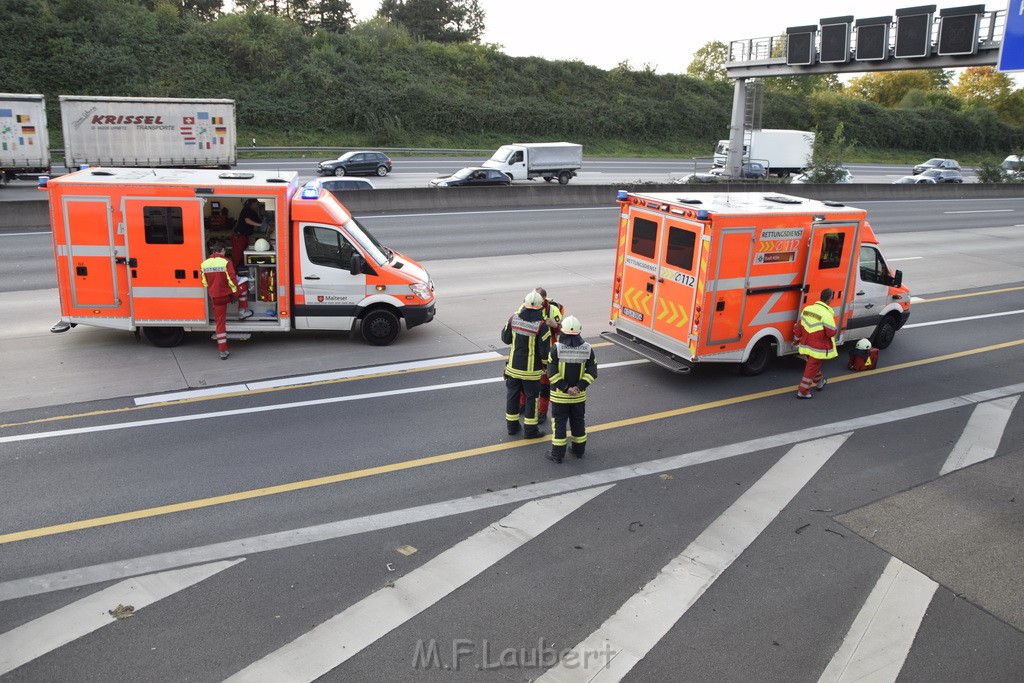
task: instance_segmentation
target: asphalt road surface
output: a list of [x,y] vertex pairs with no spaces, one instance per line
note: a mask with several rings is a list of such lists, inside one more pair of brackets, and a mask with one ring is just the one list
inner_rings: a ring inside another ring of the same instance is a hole
[[50,254],[44,235],[0,235],[26,265],[25,288],[4,277],[0,300],[12,320],[0,333],[4,412],[0,445],[0,680],[549,681],[599,680],[660,681],[1020,680],[1024,675],[1021,484],[1024,465],[1022,306],[1024,199],[979,202],[866,203],[886,253],[918,297],[910,320],[872,373],[848,373],[838,359],[825,365],[830,382],[811,402],[793,400],[800,362],[782,358],[754,379],[712,365],[679,377],[607,345],[598,345],[599,376],[588,401],[590,436],[586,457],[556,465],[542,458],[549,444],[504,435],[499,326],[528,288],[542,283],[584,321],[584,335],[594,342],[607,317],[613,210],[502,212],[363,217],[372,232],[426,263],[439,287],[439,317],[382,350],[326,333],[250,340],[221,363],[207,340],[194,337],[177,349],[156,349],[121,332],[79,328],[62,335],[48,334],[56,295],[42,273]]

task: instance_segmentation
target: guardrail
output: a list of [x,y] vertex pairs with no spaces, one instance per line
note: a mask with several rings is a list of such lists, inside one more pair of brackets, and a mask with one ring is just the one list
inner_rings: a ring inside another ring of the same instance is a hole
[[[618,190],[641,192],[667,192],[679,197],[693,197],[708,192],[742,191],[769,194],[785,194],[820,200],[830,200],[851,203],[873,200],[1018,198],[1021,186],[1016,184],[947,184],[925,185],[869,184],[801,185],[732,182],[696,185],[664,184],[561,185],[549,184],[495,188],[421,188],[368,190],[339,193],[339,197],[349,210],[357,214],[381,211],[423,211],[438,210],[599,206],[614,207]],[[44,196],[37,200],[5,201],[1,192],[0,229],[13,229],[49,227],[48,204]]]

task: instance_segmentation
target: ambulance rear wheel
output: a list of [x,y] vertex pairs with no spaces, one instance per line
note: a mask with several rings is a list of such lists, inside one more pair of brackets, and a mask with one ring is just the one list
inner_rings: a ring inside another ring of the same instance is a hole
[[755,376],[764,372],[769,366],[775,355],[774,347],[771,339],[766,338],[757,342],[751,351],[748,359],[740,364],[739,369],[740,373],[745,376]]
[[892,342],[898,329],[898,322],[896,317],[890,314],[883,318],[876,329],[872,338],[872,342],[873,346],[879,349],[886,349]]
[[391,344],[398,336],[401,330],[401,323],[399,317],[391,311],[386,309],[376,309],[366,314],[362,321],[361,332],[365,341],[372,345],[383,346]]
[[147,340],[155,346],[162,348],[169,348],[177,346],[183,341],[184,335],[184,330],[180,327],[144,327],[143,333]]

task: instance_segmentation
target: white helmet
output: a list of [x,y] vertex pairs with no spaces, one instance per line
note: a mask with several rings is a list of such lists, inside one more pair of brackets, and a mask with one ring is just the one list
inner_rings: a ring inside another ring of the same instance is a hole
[[254,247],[253,247],[255,251],[262,252],[270,251],[270,245],[269,241],[264,238],[260,238],[255,241]]
[[580,334],[582,327],[580,321],[574,316],[570,315],[563,319],[560,330],[562,334]]
[[861,338],[856,344],[856,349],[864,351],[868,351],[872,348],[871,341],[867,338]]
[[526,308],[539,309],[543,307],[544,301],[543,297],[535,291],[531,291],[524,297],[524,304]]

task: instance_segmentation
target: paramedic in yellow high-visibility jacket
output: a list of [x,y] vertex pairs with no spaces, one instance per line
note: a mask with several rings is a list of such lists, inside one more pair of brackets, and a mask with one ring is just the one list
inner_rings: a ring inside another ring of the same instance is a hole
[[520,391],[525,395],[525,404],[523,412],[524,438],[538,438],[546,434],[538,429],[538,401],[540,389],[540,379],[545,370],[550,348],[551,333],[543,317],[543,297],[534,290],[525,296],[523,306],[511,316],[501,332],[500,339],[510,346],[509,355],[504,371],[506,386],[506,410],[505,417],[508,435],[519,433],[520,401]]
[[833,290],[826,287],[821,293],[820,299],[804,308],[799,319],[794,327],[794,333],[799,343],[798,352],[806,358],[806,364],[797,394],[798,399],[809,399],[813,397],[809,390],[813,384],[819,390],[823,389],[827,382],[821,371],[822,361],[838,356],[835,340],[838,331],[834,311],[830,305],[834,295]]
[[547,371],[551,388],[551,402],[553,433],[551,450],[546,458],[560,464],[565,456],[568,441],[567,422],[572,442],[571,449],[576,458],[582,458],[585,452],[587,438],[585,422],[586,390],[597,378],[597,366],[593,349],[581,336],[581,325],[577,317],[569,315],[562,320],[559,340],[552,346]]

